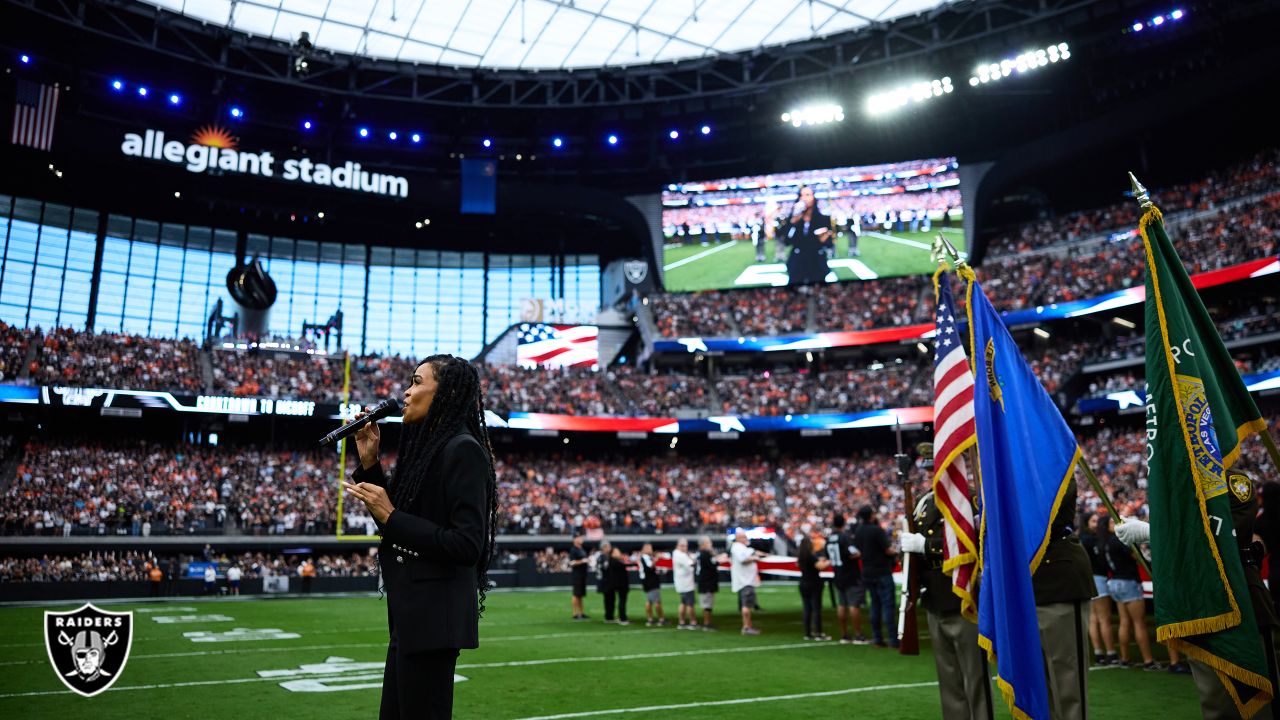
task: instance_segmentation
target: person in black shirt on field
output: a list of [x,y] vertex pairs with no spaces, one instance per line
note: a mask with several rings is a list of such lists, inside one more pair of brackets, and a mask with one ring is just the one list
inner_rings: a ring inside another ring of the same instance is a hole
[[666,626],[666,622],[661,600],[661,582],[652,545],[646,542],[642,547],[638,567],[642,588],[645,594],[646,626]]
[[865,644],[869,642],[862,633],[862,608],[865,602],[866,592],[862,584],[860,561],[860,552],[854,543],[853,528],[847,528],[843,513],[834,513],[832,520],[833,533],[829,536],[825,550],[833,572],[833,584],[835,591],[838,621],[841,633],[841,644]]
[[892,574],[894,563],[893,557],[898,553],[892,546],[888,534],[879,524],[874,508],[865,505],[859,512],[860,524],[855,534],[854,542],[861,554],[863,584],[871,596],[871,622],[874,644],[881,647],[899,647],[894,616],[894,585]]
[[584,537],[580,535],[576,535],[573,540],[573,544],[569,551],[569,557],[572,576],[572,594],[571,601],[574,621],[589,619],[584,610],[584,600],[586,593],[588,557],[583,547]]
[[707,631],[715,631],[711,621],[714,597],[719,587],[719,563],[722,556],[716,555],[710,537],[704,536],[700,539],[697,560],[695,567],[696,585],[700,598],[700,604],[703,615],[703,629]]
[[1080,541],[1089,556],[1097,596],[1091,602],[1089,633],[1096,665],[1111,665],[1118,661],[1115,645],[1115,638],[1111,622],[1113,604],[1108,591],[1108,575],[1110,571],[1104,552],[1104,537],[1099,530],[1102,519],[1097,513],[1091,513],[1081,525]]
[[1114,535],[1111,529],[1112,520],[1109,516],[1099,522],[1099,539],[1111,576],[1108,582],[1109,593],[1117,605],[1120,617],[1119,644],[1120,666],[1129,666],[1129,645],[1131,637],[1136,641],[1143,658],[1144,669],[1153,670],[1163,669],[1154,659],[1145,619],[1145,602],[1134,548],[1127,545]]
[[[600,587],[604,597],[605,617],[604,622],[630,625],[626,612],[627,595],[629,591],[629,580],[627,568],[627,559],[619,549],[606,542],[601,544],[601,555],[597,562],[603,566],[603,574]],[[615,607],[617,611],[617,619],[615,622]]]
[[797,560],[801,575],[799,587],[803,605],[804,636],[806,640],[826,641],[832,639],[822,631],[822,600],[824,584],[819,573],[831,567],[831,563],[827,558],[815,553],[813,541],[806,530],[799,546]]

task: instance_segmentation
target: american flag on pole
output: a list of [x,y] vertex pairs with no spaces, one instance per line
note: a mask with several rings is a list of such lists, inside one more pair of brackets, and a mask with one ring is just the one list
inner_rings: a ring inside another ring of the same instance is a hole
[[24,145],[46,151],[51,150],[59,93],[59,88],[55,85],[43,85],[18,78],[17,83],[11,139],[11,144]]
[[955,323],[954,306],[949,275],[940,268],[934,275],[935,296],[937,304],[936,323],[934,389],[934,499],[944,519],[944,571],[952,573],[953,591],[962,600],[961,613],[976,622],[976,610],[972,592],[977,556],[977,537],[964,451],[976,443],[974,404],[974,379]]
[[540,323],[524,323],[519,326],[517,350],[517,364],[523,367],[593,367],[598,365],[599,354],[598,345],[598,327],[585,325],[555,325]]

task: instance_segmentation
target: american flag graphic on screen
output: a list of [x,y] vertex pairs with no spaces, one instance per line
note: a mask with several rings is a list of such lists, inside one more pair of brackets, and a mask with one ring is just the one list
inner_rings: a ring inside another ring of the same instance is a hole
[[933,484],[934,500],[946,521],[944,525],[944,571],[951,573],[954,593],[962,599],[962,614],[971,619],[977,618],[973,599],[973,582],[977,559],[977,531],[970,498],[971,493],[964,454],[976,441],[974,406],[974,380],[955,321],[955,310],[948,273],[940,272],[935,275],[936,319],[934,386],[935,390],[934,447],[935,459]]
[[518,327],[517,363],[524,367],[593,367],[598,365],[598,327],[585,325],[555,325],[540,323],[524,323]]
[[17,83],[11,139],[12,144],[23,145],[46,151],[51,150],[59,95],[59,88],[55,85],[44,85],[24,80],[18,79]]

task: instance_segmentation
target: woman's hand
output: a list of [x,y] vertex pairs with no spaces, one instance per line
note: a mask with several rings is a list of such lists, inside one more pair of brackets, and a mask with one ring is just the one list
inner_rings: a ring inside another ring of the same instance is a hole
[[389,516],[394,509],[384,488],[368,483],[353,484],[348,482],[344,482],[344,488],[352,495],[363,502],[368,511],[379,524],[385,524]]
[[[357,448],[362,468],[370,468],[379,463],[380,429],[376,422],[370,422],[358,430],[355,435]],[[356,415],[355,420],[367,415],[373,410],[373,406],[368,406],[366,410]]]

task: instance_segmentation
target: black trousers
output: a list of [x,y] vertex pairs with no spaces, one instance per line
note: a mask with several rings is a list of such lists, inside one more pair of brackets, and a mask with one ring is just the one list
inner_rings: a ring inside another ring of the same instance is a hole
[[822,634],[822,607],[823,585],[808,587],[802,585],[800,589],[803,605],[803,623],[806,636]]
[[452,717],[455,667],[459,652],[455,647],[410,654],[401,654],[393,636],[388,648],[379,716],[380,720],[404,720],[415,719],[446,720]]
[[626,609],[628,589],[608,589],[604,591],[604,600],[605,620],[613,620],[615,616],[615,605],[617,609],[617,619],[623,621],[628,620]]

